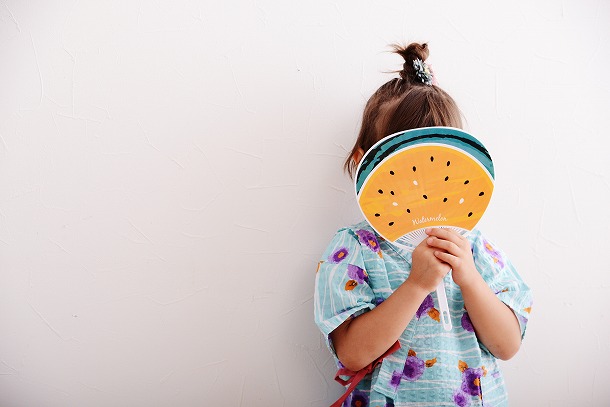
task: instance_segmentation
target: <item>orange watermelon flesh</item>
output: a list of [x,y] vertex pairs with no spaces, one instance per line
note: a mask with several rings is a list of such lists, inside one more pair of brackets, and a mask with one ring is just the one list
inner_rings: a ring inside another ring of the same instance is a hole
[[373,171],[365,182],[358,197],[360,207],[367,220],[380,235],[393,242],[407,235],[428,227],[447,226],[467,231],[472,230],[483,214],[490,201],[493,190],[493,180],[485,168],[474,158],[460,149],[440,144],[420,144],[402,150],[398,153],[387,158]]

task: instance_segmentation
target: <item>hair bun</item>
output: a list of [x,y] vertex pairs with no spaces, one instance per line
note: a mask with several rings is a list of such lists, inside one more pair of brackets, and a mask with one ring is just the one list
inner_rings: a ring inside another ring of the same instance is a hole
[[394,53],[401,55],[404,60],[403,68],[399,73],[401,78],[411,83],[421,83],[422,81],[420,76],[418,76],[418,72],[414,66],[414,61],[419,60],[424,63],[429,55],[429,49],[427,43],[419,44],[421,43],[412,43],[407,46],[399,45],[393,45]]

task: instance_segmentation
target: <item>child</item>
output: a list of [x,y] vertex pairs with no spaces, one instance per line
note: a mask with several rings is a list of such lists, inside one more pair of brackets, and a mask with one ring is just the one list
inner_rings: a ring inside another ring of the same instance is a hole
[[[531,292],[501,250],[475,230],[466,238],[449,229],[432,228],[425,231],[430,236],[411,253],[382,240],[365,221],[339,230],[320,261],[316,275],[315,318],[340,369],[337,378],[343,384],[351,384],[346,394],[335,405],[368,407],[384,406],[506,406],[508,402],[503,379],[495,359],[507,360],[517,353],[522,341],[531,307]],[[352,176],[363,154],[376,142],[387,135],[414,128],[433,126],[461,127],[461,115],[453,99],[435,83],[432,72],[425,62],[429,53],[427,45],[414,43],[406,47],[395,46],[394,51],[405,59],[400,77],[383,84],[369,100],[364,110],[361,131],[344,167]],[[446,332],[440,322],[435,290],[441,280],[445,283],[453,326],[452,331]]]

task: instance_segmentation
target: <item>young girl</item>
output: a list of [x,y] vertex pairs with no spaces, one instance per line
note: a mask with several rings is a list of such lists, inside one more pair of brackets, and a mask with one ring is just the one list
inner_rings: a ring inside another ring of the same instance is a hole
[[[466,238],[448,229],[433,228],[425,230],[429,237],[412,252],[401,249],[381,239],[365,221],[339,230],[325,252],[318,266],[315,289],[315,321],[327,339],[327,343],[339,366],[338,381],[350,385],[347,394],[334,405],[367,407],[384,406],[506,406],[508,402],[504,382],[495,359],[507,360],[516,354],[523,338],[531,306],[531,292],[501,250],[475,230]],[[344,167],[352,176],[365,151],[383,137],[403,130],[432,126],[462,127],[460,113],[453,99],[435,83],[432,72],[425,62],[429,53],[427,45],[414,43],[405,48],[396,46],[394,51],[405,59],[400,78],[393,79],[381,86],[366,103],[359,135]],[[435,289],[442,280],[445,284],[453,326],[451,332],[444,331],[440,321]]]

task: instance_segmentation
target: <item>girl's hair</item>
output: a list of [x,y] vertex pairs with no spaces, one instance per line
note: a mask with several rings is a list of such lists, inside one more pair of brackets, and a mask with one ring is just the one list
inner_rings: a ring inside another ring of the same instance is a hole
[[404,60],[403,69],[399,71],[400,78],[392,79],[381,86],[369,99],[364,109],[361,128],[355,144],[343,167],[353,179],[357,166],[355,159],[359,154],[359,149],[366,151],[382,138],[397,132],[417,128],[435,126],[446,126],[462,128],[461,113],[452,97],[435,84],[429,85],[425,83],[418,77],[413,61],[418,59],[424,63],[430,53],[427,44],[412,43],[407,46],[393,45],[393,52],[402,56]]

